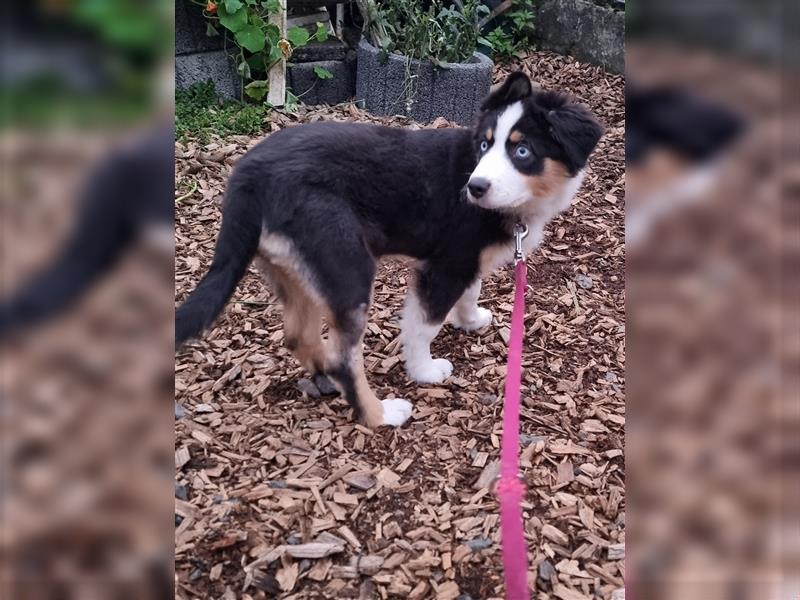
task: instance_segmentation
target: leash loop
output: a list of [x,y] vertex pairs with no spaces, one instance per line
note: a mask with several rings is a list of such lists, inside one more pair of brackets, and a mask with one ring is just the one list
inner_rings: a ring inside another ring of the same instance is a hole
[[516,263],[524,259],[523,248],[523,241],[529,232],[528,226],[521,223],[517,223],[514,228],[514,237],[515,243],[514,262]]

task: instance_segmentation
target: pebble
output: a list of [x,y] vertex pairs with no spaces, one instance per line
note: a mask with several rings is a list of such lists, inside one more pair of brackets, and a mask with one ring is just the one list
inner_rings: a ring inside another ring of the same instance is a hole
[[484,393],[479,394],[479,400],[482,404],[487,405],[491,405],[497,402],[498,396],[494,394]]
[[175,484],[175,497],[183,501],[188,501],[188,494],[186,486]]
[[541,441],[547,442],[548,438],[547,436],[535,436],[527,434],[520,434],[520,442],[524,445],[528,445],[535,444]]
[[489,538],[480,537],[469,541],[465,544],[474,552],[485,549],[491,546],[493,543]]
[[551,579],[555,573],[555,568],[549,560],[546,560],[539,564],[538,571],[538,576],[540,580],[547,581],[551,581]]
[[578,286],[582,288],[587,290],[592,288],[593,284],[592,278],[582,273],[578,273],[575,277],[575,280]]
[[618,379],[617,375],[612,371],[607,371],[605,375],[605,380],[611,383],[615,383],[619,380]]
[[175,403],[175,419],[178,420],[184,417],[185,415],[185,410],[182,405],[176,402]]
[[298,390],[312,398],[319,399],[321,395],[320,391],[316,385],[310,380],[306,378],[302,378],[297,382],[296,387]]
[[313,383],[317,388],[320,393],[324,396],[331,396],[339,394],[338,390],[327,376],[319,374],[314,376]]
[[289,486],[283,481],[268,481],[267,483],[268,487],[272,488],[273,489],[285,489]]

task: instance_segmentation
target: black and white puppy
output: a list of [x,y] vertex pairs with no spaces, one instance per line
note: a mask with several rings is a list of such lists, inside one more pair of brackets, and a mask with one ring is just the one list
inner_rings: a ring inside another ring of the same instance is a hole
[[[283,301],[285,341],[308,371],[329,376],[368,426],[401,425],[411,415],[412,405],[404,399],[378,400],[370,388],[363,368],[362,345],[378,258],[388,255],[404,255],[417,260],[416,281],[407,296],[401,322],[402,349],[408,375],[417,382],[438,383],[450,376],[453,366],[446,358],[432,358],[429,346],[448,316],[455,326],[471,331],[490,324],[491,313],[477,305],[482,278],[513,258],[515,223],[526,223],[530,231],[524,246],[529,251],[540,242],[546,222],[569,205],[581,183],[587,160],[603,131],[587,109],[559,93],[536,91],[524,73],[514,73],[484,101],[476,129],[430,129],[414,131],[362,124],[319,123],[281,130],[254,148],[237,163],[228,184],[221,228],[210,270],[176,313],[176,340],[179,344],[213,324],[254,258]],[[324,318],[329,326],[329,338],[324,344],[320,334]]]

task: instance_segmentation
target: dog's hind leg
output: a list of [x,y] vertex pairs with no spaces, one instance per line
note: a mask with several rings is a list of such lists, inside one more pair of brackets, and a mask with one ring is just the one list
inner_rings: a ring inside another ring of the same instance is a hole
[[285,267],[275,265],[260,257],[256,261],[259,268],[273,286],[283,306],[284,343],[306,370],[314,376],[320,376],[327,370],[327,353],[322,338],[322,330],[323,310],[318,300],[299,274]]
[[364,302],[355,308],[337,312],[334,316],[330,329],[332,348],[336,357],[334,363],[327,373],[337,384],[345,397],[354,409],[357,415],[370,427],[376,427],[381,425],[400,426],[407,420],[412,411],[412,405],[404,399],[387,399],[380,401],[368,384],[363,364],[362,342],[367,320],[368,304]]

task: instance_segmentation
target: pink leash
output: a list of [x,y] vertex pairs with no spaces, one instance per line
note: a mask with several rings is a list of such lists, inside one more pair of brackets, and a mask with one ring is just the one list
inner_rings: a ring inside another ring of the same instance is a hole
[[505,392],[500,476],[496,488],[496,493],[499,499],[502,540],[502,551],[507,600],[529,600],[527,549],[524,536],[521,502],[526,491],[519,472],[519,443],[522,343],[524,335],[524,321],[527,266],[522,253],[522,240],[528,233],[527,227],[516,225],[515,230],[515,293],[511,325]]

